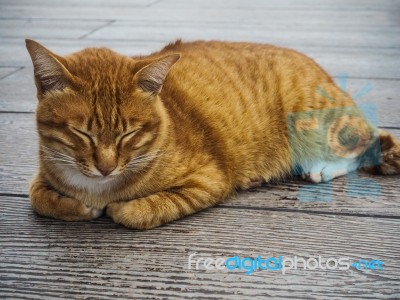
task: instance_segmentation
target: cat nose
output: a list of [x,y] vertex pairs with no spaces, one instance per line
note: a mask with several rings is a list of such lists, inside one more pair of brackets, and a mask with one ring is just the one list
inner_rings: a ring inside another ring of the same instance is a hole
[[95,154],[95,165],[99,172],[104,176],[106,176],[110,174],[115,170],[117,166],[117,162],[116,153],[115,149],[111,147],[106,147],[102,146],[97,149],[97,150]]
[[116,164],[104,163],[98,163],[96,166],[96,167],[100,173],[104,176],[106,176],[112,173],[113,169],[114,171],[116,167]]

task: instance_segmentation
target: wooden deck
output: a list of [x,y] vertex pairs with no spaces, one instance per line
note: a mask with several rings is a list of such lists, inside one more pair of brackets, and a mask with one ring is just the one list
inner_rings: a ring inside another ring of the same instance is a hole
[[[35,91],[30,60],[24,45],[24,38],[29,37],[37,40],[57,53],[64,54],[90,46],[106,46],[125,54],[146,54],[177,38],[239,40],[269,43],[295,48],[310,55],[332,75],[348,74],[348,90],[353,96],[367,84],[371,84],[374,89],[359,99],[360,103],[377,103],[380,126],[400,137],[400,1],[390,0],[246,0],[126,0],[104,1],[0,0],[0,294],[0,298],[17,299],[73,299],[160,298],[227,299],[306,298],[353,299],[400,298],[400,177],[376,177],[361,175],[335,180],[332,185],[313,186],[297,181],[272,184],[243,193],[219,206],[158,229],[143,232],[125,229],[104,217],[92,222],[70,223],[38,217],[31,210],[27,194],[27,185],[37,166],[37,140],[34,123]],[[251,276],[242,271],[188,269],[188,256],[196,251],[198,257],[295,257],[349,257],[354,260],[380,259],[384,264],[384,270],[358,270],[352,267],[347,270],[290,270],[284,275],[278,271],[256,271]]]

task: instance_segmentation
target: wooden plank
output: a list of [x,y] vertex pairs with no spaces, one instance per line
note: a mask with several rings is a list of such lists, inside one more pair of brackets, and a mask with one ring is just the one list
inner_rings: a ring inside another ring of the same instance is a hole
[[[269,184],[263,187],[246,192],[241,192],[236,198],[228,200],[222,206],[247,207],[277,209],[300,211],[329,212],[362,215],[366,214],[392,216],[400,216],[400,204],[398,200],[400,193],[400,177],[374,177],[363,173],[358,176],[354,175],[349,178],[341,178],[334,181],[332,185],[311,185],[299,180],[295,181],[289,180],[279,184]],[[34,114],[0,114],[0,136],[3,146],[0,150],[0,192],[10,194],[27,194],[28,185],[31,178],[36,171],[37,165],[37,135],[35,131]],[[400,129],[388,131],[395,133],[400,139]],[[15,136],[18,136],[18,147],[15,147]]]
[[[101,0],[94,0],[82,2],[78,0],[68,0],[61,3],[57,3],[57,7],[67,7],[73,5],[78,5],[82,7],[109,6],[117,6],[121,7],[130,6],[150,6],[155,5],[158,7],[167,7],[202,8],[224,8],[228,7],[238,9],[253,9],[253,7],[260,7],[271,10],[348,10],[389,10],[398,4],[395,0],[382,0],[378,2],[375,0],[345,0],[335,1],[329,0],[325,1],[311,0],[271,0],[267,1],[263,0],[249,0],[244,3],[240,0],[221,0],[217,1],[209,0],[202,1],[192,0],[165,0],[161,1],[149,0],[135,0],[127,2],[126,0],[115,0],[111,5],[109,1]],[[17,1],[11,0],[2,0],[2,5],[13,6],[26,6],[31,4],[31,0],[21,0]],[[45,7],[54,5],[54,1],[48,0],[35,1],[35,6]]]
[[330,28],[310,26],[306,23],[293,28],[291,24],[284,26],[281,24],[260,24],[256,25],[251,23],[221,23],[211,26],[207,23],[195,23],[191,22],[184,25],[179,22],[171,22],[167,23],[154,21],[141,23],[136,22],[118,21],[110,25],[94,32],[85,38],[111,40],[117,39],[132,40],[144,40],[151,39],[166,43],[173,40],[180,38],[187,40],[199,40],[197,39],[214,40],[247,41],[273,44],[291,47],[308,46],[336,47],[340,45],[344,47],[351,47],[374,48],[372,47],[385,48],[400,47],[400,39],[396,38],[400,35],[400,27],[386,28],[351,28],[351,30],[345,30],[336,24]]
[[230,22],[242,23],[248,20],[270,24],[287,24],[288,20],[295,27],[300,24],[306,23],[317,26],[337,26],[343,28],[366,26],[398,26],[395,8],[399,6],[395,4],[390,5],[389,10],[383,11],[364,11],[360,4],[359,9],[347,10],[290,10],[286,9],[278,10],[272,10],[267,7],[258,7],[249,3],[247,9],[231,7],[227,5],[222,8],[206,7],[196,7],[196,4],[189,7],[183,7],[179,6],[172,7],[168,6],[160,7],[156,4],[149,7],[141,7],[126,5],[115,5],[111,4],[98,6],[94,5],[85,6],[79,5],[69,5],[67,1],[65,6],[51,5],[43,7],[30,5],[2,5],[2,9],[0,12],[0,18],[43,18],[74,19],[107,19],[149,21],[153,21],[155,15],[159,21]]
[[358,49],[354,48],[340,49],[326,48],[324,51],[323,48],[313,48],[299,47],[295,49],[303,52],[311,57],[325,69],[329,74],[338,75],[336,74],[346,73],[350,76],[364,78],[400,79],[399,72],[394,69],[400,67],[399,50],[397,49]]
[[[400,127],[399,117],[400,115],[400,90],[399,81],[395,80],[364,79],[364,78],[349,78],[346,82],[346,88],[342,87],[352,96],[359,105],[375,105],[379,126],[388,127]],[[336,76],[335,80],[340,87],[341,79]],[[363,91],[368,91],[365,89],[370,85],[371,89],[363,95]],[[350,71],[348,75],[353,74]]]
[[[55,6],[61,8],[67,8],[71,6],[88,7],[97,7],[95,6],[108,7],[114,6],[123,7],[127,6],[132,7],[146,7],[150,6],[154,4],[159,1],[153,0],[128,0],[130,1],[122,0],[115,0],[111,3],[106,0],[93,0],[87,1],[73,0],[69,0],[55,3],[51,0],[40,0],[35,2],[34,6],[49,9],[47,8],[51,6]],[[2,0],[2,5],[7,6],[12,6],[16,7],[23,6],[32,6],[32,2],[29,0],[20,0],[16,1],[12,0]]]
[[279,183],[274,183],[264,184],[262,187],[242,192],[237,198],[223,204],[229,207],[256,208],[262,208],[271,209],[279,211],[296,211],[326,213],[328,212],[337,214],[363,216],[367,215],[400,217],[400,204],[398,200],[400,196],[400,176],[375,176],[359,172],[350,174],[345,177],[338,178],[329,183],[316,185],[304,182],[300,179],[289,179]]
[[[289,298],[336,298],[351,297],[352,299],[390,297],[396,298],[400,292],[399,280],[400,254],[399,219],[360,218],[299,213],[275,212],[264,210],[237,209],[217,207],[154,230],[141,232],[123,228],[103,217],[96,221],[71,223],[37,217],[31,210],[27,199],[18,197],[1,197],[2,208],[0,212],[0,267],[1,273],[0,292],[3,297],[39,299],[46,297],[65,297],[72,299],[91,297],[98,299],[111,298],[137,299],[143,297],[155,298],[236,299],[264,299],[268,297]],[[383,263],[384,270],[357,270],[352,267],[348,270],[288,270],[285,275],[277,271],[258,271],[246,276],[244,271],[210,270],[188,268],[188,255],[197,253],[195,257],[258,257],[301,257],[307,259],[313,257],[334,258],[349,257],[351,261],[361,259],[380,259]]]
[[32,20],[28,19],[24,20],[0,19],[0,38],[12,37],[26,38],[28,37],[37,39],[42,38],[60,38],[64,39],[66,38],[77,39],[86,35],[91,32],[108,24],[109,24],[109,21],[96,21],[92,20],[88,21],[76,21],[72,22],[67,20]]
[[[34,114],[0,114],[0,139],[2,146],[0,150],[0,193],[14,193],[27,194],[29,181],[34,174],[37,167],[37,150],[38,146],[37,137],[37,133],[35,129],[35,118]],[[15,157],[11,158],[10,153],[14,151]],[[8,146],[15,150],[4,150]],[[9,128],[14,128],[15,131],[10,131]],[[18,142],[18,148],[16,145]]]
[[[0,67],[0,80],[15,72],[19,70],[21,68],[15,67]],[[1,87],[0,89],[1,91]]]
[[36,89],[33,76],[33,68],[25,68],[19,70],[0,81],[0,89],[2,96],[0,103],[0,111],[30,112],[34,112],[36,107],[37,102],[36,95]]
[[338,10],[342,11],[353,10],[371,11],[390,10],[399,5],[399,3],[394,0],[385,0],[381,1],[371,0],[327,0],[323,1],[315,0],[304,0],[300,1],[296,0],[271,0],[267,1],[263,0],[253,0],[244,2],[240,0],[221,0],[217,1],[211,0],[205,0],[201,1],[193,0],[164,0],[157,3],[157,7],[166,7],[175,8],[179,7],[184,8],[209,8],[211,7],[219,9],[229,7],[231,8],[249,10],[254,9],[254,7],[272,10],[286,10],[290,11],[297,10]]

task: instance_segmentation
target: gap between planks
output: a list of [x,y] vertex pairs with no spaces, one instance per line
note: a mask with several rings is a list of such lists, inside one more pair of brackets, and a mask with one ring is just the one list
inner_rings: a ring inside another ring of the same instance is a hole
[[[339,216],[369,218],[375,218],[400,220],[400,216],[390,215],[373,214],[361,213],[333,212],[325,211],[317,211],[306,209],[296,208],[298,209],[266,207],[248,206],[243,205],[241,206],[231,205],[227,205],[221,206],[217,205],[206,209],[227,209],[231,210],[234,209],[238,210],[259,211],[281,212],[294,213],[298,213],[311,215],[330,216]],[[29,195],[25,194],[1,193],[0,191],[0,197],[22,198],[29,199]]]

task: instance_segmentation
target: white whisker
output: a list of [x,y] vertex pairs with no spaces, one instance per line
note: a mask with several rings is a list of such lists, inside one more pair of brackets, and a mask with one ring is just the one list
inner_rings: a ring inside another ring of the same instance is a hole
[[43,154],[42,159],[42,160],[56,162],[54,163],[59,163],[63,165],[75,168],[77,168],[78,163],[75,158],[72,157],[66,154],[60,152],[54,149],[41,145],[41,150]]
[[142,167],[147,164],[153,161],[157,158],[158,158],[162,155],[162,151],[160,150],[159,150],[146,154],[140,155],[134,158],[128,163],[126,164],[126,168],[129,169],[137,169],[137,167]]

